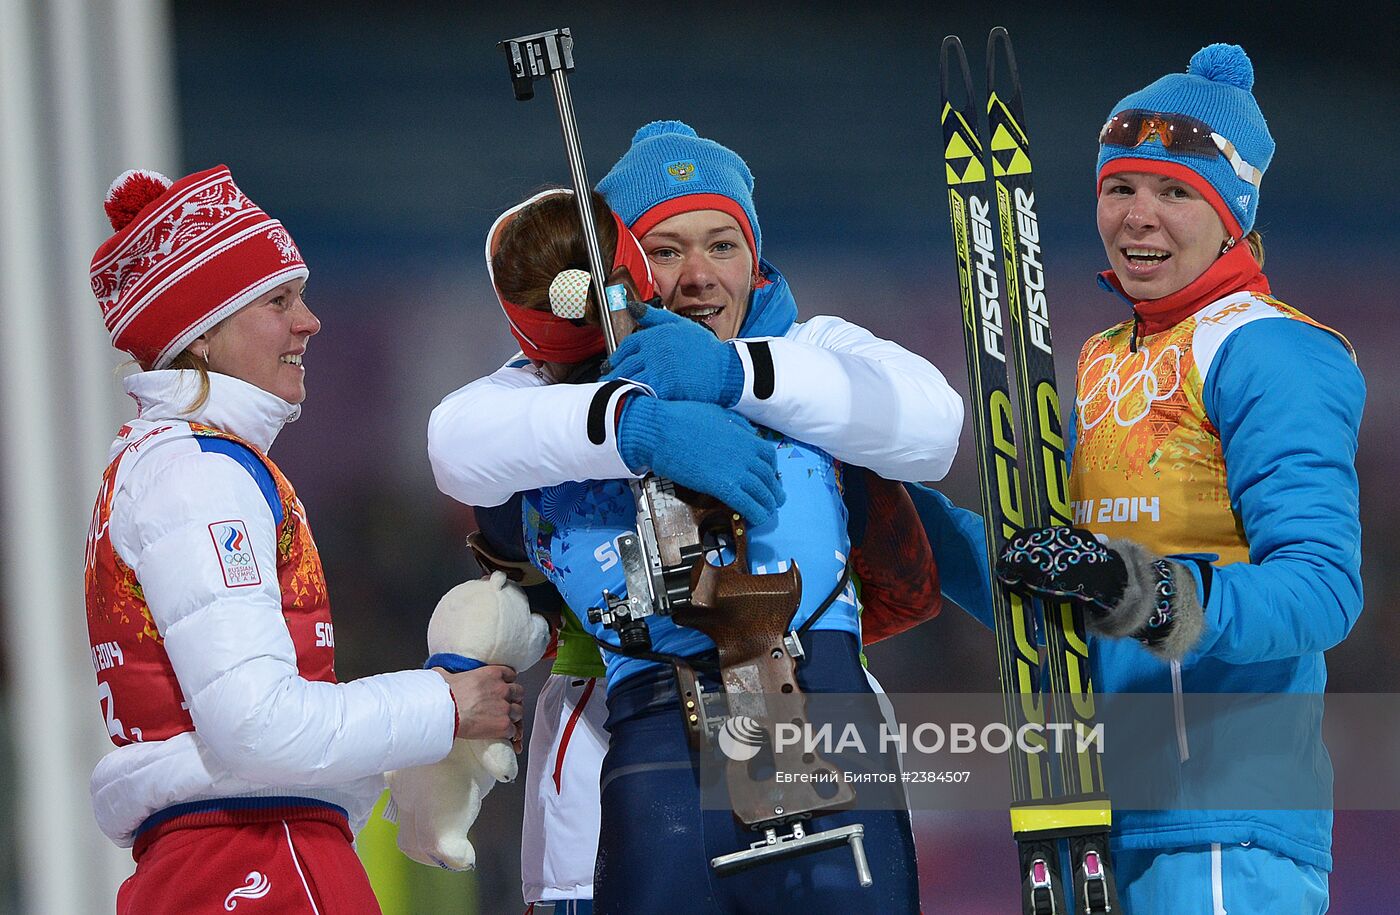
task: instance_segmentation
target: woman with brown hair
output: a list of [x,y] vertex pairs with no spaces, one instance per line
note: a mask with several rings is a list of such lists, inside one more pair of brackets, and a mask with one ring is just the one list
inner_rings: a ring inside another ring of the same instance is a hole
[[[563,321],[549,311],[549,289],[566,269],[586,266],[573,200],[564,192],[545,193],[506,214],[492,231],[487,253],[495,287],[525,357],[445,398],[430,424],[430,454],[440,488],[462,501],[501,505],[476,514],[496,544],[512,545],[574,607],[595,605],[603,590],[623,592],[613,539],[636,522],[624,481],[649,470],[724,500],[749,520],[758,564],[796,559],[807,585],[793,627],[813,619],[798,677],[806,691],[871,692],[859,658],[858,604],[853,588],[844,588],[826,610],[818,606],[853,549],[838,480],[857,488],[864,477],[788,432],[758,430],[733,406],[749,383],[732,339],[742,328],[745,337],[793,340],[798,352],[826,345],[856,350],[857,384],[881,354],[889,376],[908,368],[911,378],[896,400],[940,375],[921,359],[835,318],[795,324],[796,306],[781,276],[769,266],[763,283],[753,285],[750,239],[730,213],[705,228],[704,260],[740,302],[678,309],[649,308],[614,357],[614,366],[641,353],[631,341],[687,335],[698,352],[683,391],[633,383],[619,371],[598,382],[601,333],[585,321]],[[846,818],[865,822],[877,888],[861,892],[839,851],[760,868],[748,877],[715,878],[707,858],[748,844],[730,813],[702,810],[682,774],[695,764],[686,747],[670,668],[613,648],[600,671],[593,639],[615,646],[616,636],[599,625],[566,620],[562,651],[592,654],[593,669],[550,682],[562,699],[556,710],[538,712],[531,758],[545,763],[527,785],[526,843],[522,863],[528,901],[585,898],[595,890],[598,911],[629,911],[684,900],[685,911],[726,911],[767,897],[824,911],[854,905],[909,912],[918,906],[907,812],[862,810]],[[627,268],[641,298],[649,297],[656,265],[670,256],[646,250],[594,195],[605,262]],[[950,429],[933,422],[907,443],[858,431],[873,461],[901,452],[909,462],[933,460]],[[712,643],[698,632],[654,616],[647,623],[656,653],[704,657]],[[923,619],[937,610],[936,579],[922,538],[904,570]],[[591,885],[581,828],[598,810],[572,796],[603,807],[595,886]],[[606,746],[600,798],[597,784],[579,786],[589,769],[573,744],[584,722],[592,722],[583,751],[595,761]],[[600,674],[607,678],[607,739],[596,731],[602,697],[592,688]],[[808,417],[790,416],[788,426],[831,424],[815,403]],[[727,448],[747,458],[757,443],[762,463],[743,464],[720,453]],[[781,890],[791,878],[806,882],[815,895]],[[664,872],[642,867],[659,854],[675,865]],[[677,766],[649,774],[659,753]],[[673,280],[654,305],[690,282]],[[811,829],[827,828],[840,817],[817,817]],[[628,800],[647,796],[647,815]],[[904,526],[919,535],[912,510]],[[779,402],[797,406],[787,389]],[[537,486],[517,495],[506,489]]]

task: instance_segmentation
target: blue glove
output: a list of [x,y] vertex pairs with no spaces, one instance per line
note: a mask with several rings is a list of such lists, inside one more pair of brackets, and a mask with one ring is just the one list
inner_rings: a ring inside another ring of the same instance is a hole
[[644,395],[632,395],[626,399],[617,435],[619,454],[634,473],[653,472],[682,486],[715,497],[755,525],[763,524],[786,498],[776,472],[776,448],[759,436],[753,426],[741,416],[715,405],[685,401],[666,401]]
[[638,330],[624,339],[605,364],[604,381],[624,378],[648,385],[662,400],[675,401],[686,400],[733,407],[742,396],[744,380],[743,365],[734,347],[722,342],[707,328],[662,308],[642,306],[646,308],[638,321]]

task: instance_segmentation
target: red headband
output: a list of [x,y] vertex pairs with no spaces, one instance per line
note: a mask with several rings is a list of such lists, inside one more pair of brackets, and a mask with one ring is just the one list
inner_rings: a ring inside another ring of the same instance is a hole
[[[605,344],[601,328],[595,325],[558,317],[549,310],[525,307],[507,300],[497,287],[497,296],[509,322],[511,332],[518,342],[524,355],[533,360],[545,362],[577,363],[605,352]],[[617,215],[612,213],[619,234],[611,270],[625,266],[633,281],[639,298],[645,302],[656,294],[649,264],[640,244]],[[491,263],[498,235],[502,228],[525,207],[547,196],[573,193],[563,189],[554,189],[537,195],[502,214],[488,234],[487,253],[488,272],[492,272]]]

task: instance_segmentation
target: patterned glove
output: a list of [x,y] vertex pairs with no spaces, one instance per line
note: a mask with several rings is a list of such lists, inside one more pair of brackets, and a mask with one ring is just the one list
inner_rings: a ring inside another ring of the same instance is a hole
[[744,372],[741,360],[734,347],[722,342],[704,326],[662,308],[640,306],[645,309],[638,318],[638,330],[624,339],[605,364],[604,382],[621,378],[646,384],[663,400],[687,400],[732,407],[738,402],[743,392]]
[[1076,528],[1052,527],[1020,531],[1003,546],[996,564],[996,577],[1013,590],[1034,595],[1077,600],[1087,608],[1087,626],[1096,632],[1111,637],[1133,637],[1164,660],[1179,660],[1198,643],[1204,624],[1204,610],[1197,596],[1195,578],[1178,562],[1158,557],[1131,540],[1110,540],[1103,544],[1090,531]]
[[776,471],[776,450],[772,442],[764,440],[747,420],[735,413],[712,404],[666,400],[634,394],[626,399],[617,435],[619,455],[635,474],[650,471],[687,488],[715,497],[755,525],[763,524],[786,498]]

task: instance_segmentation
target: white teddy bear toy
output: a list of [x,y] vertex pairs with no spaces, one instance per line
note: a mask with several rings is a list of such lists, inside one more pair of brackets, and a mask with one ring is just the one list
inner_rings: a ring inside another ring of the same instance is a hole
[[[392,796],[384,817],[399,822],[397,845],[405,855],[421,863],[457,871],[475,867],[475,852],[466,834],[478,816],[483,798],[497,781],[512,782],[518,774],[517,757],[509,741],[502,739],[456,739],[448,756],[435,764],[394,771],[386,774]],[[523,590],[498,571],[485,578],[457,585],[441,598],[428,625],[429,655],[452,654],[490,664],[503,664],[522,672],[541,659],[549,640],[549,627],[544,617],[531,613]]]

